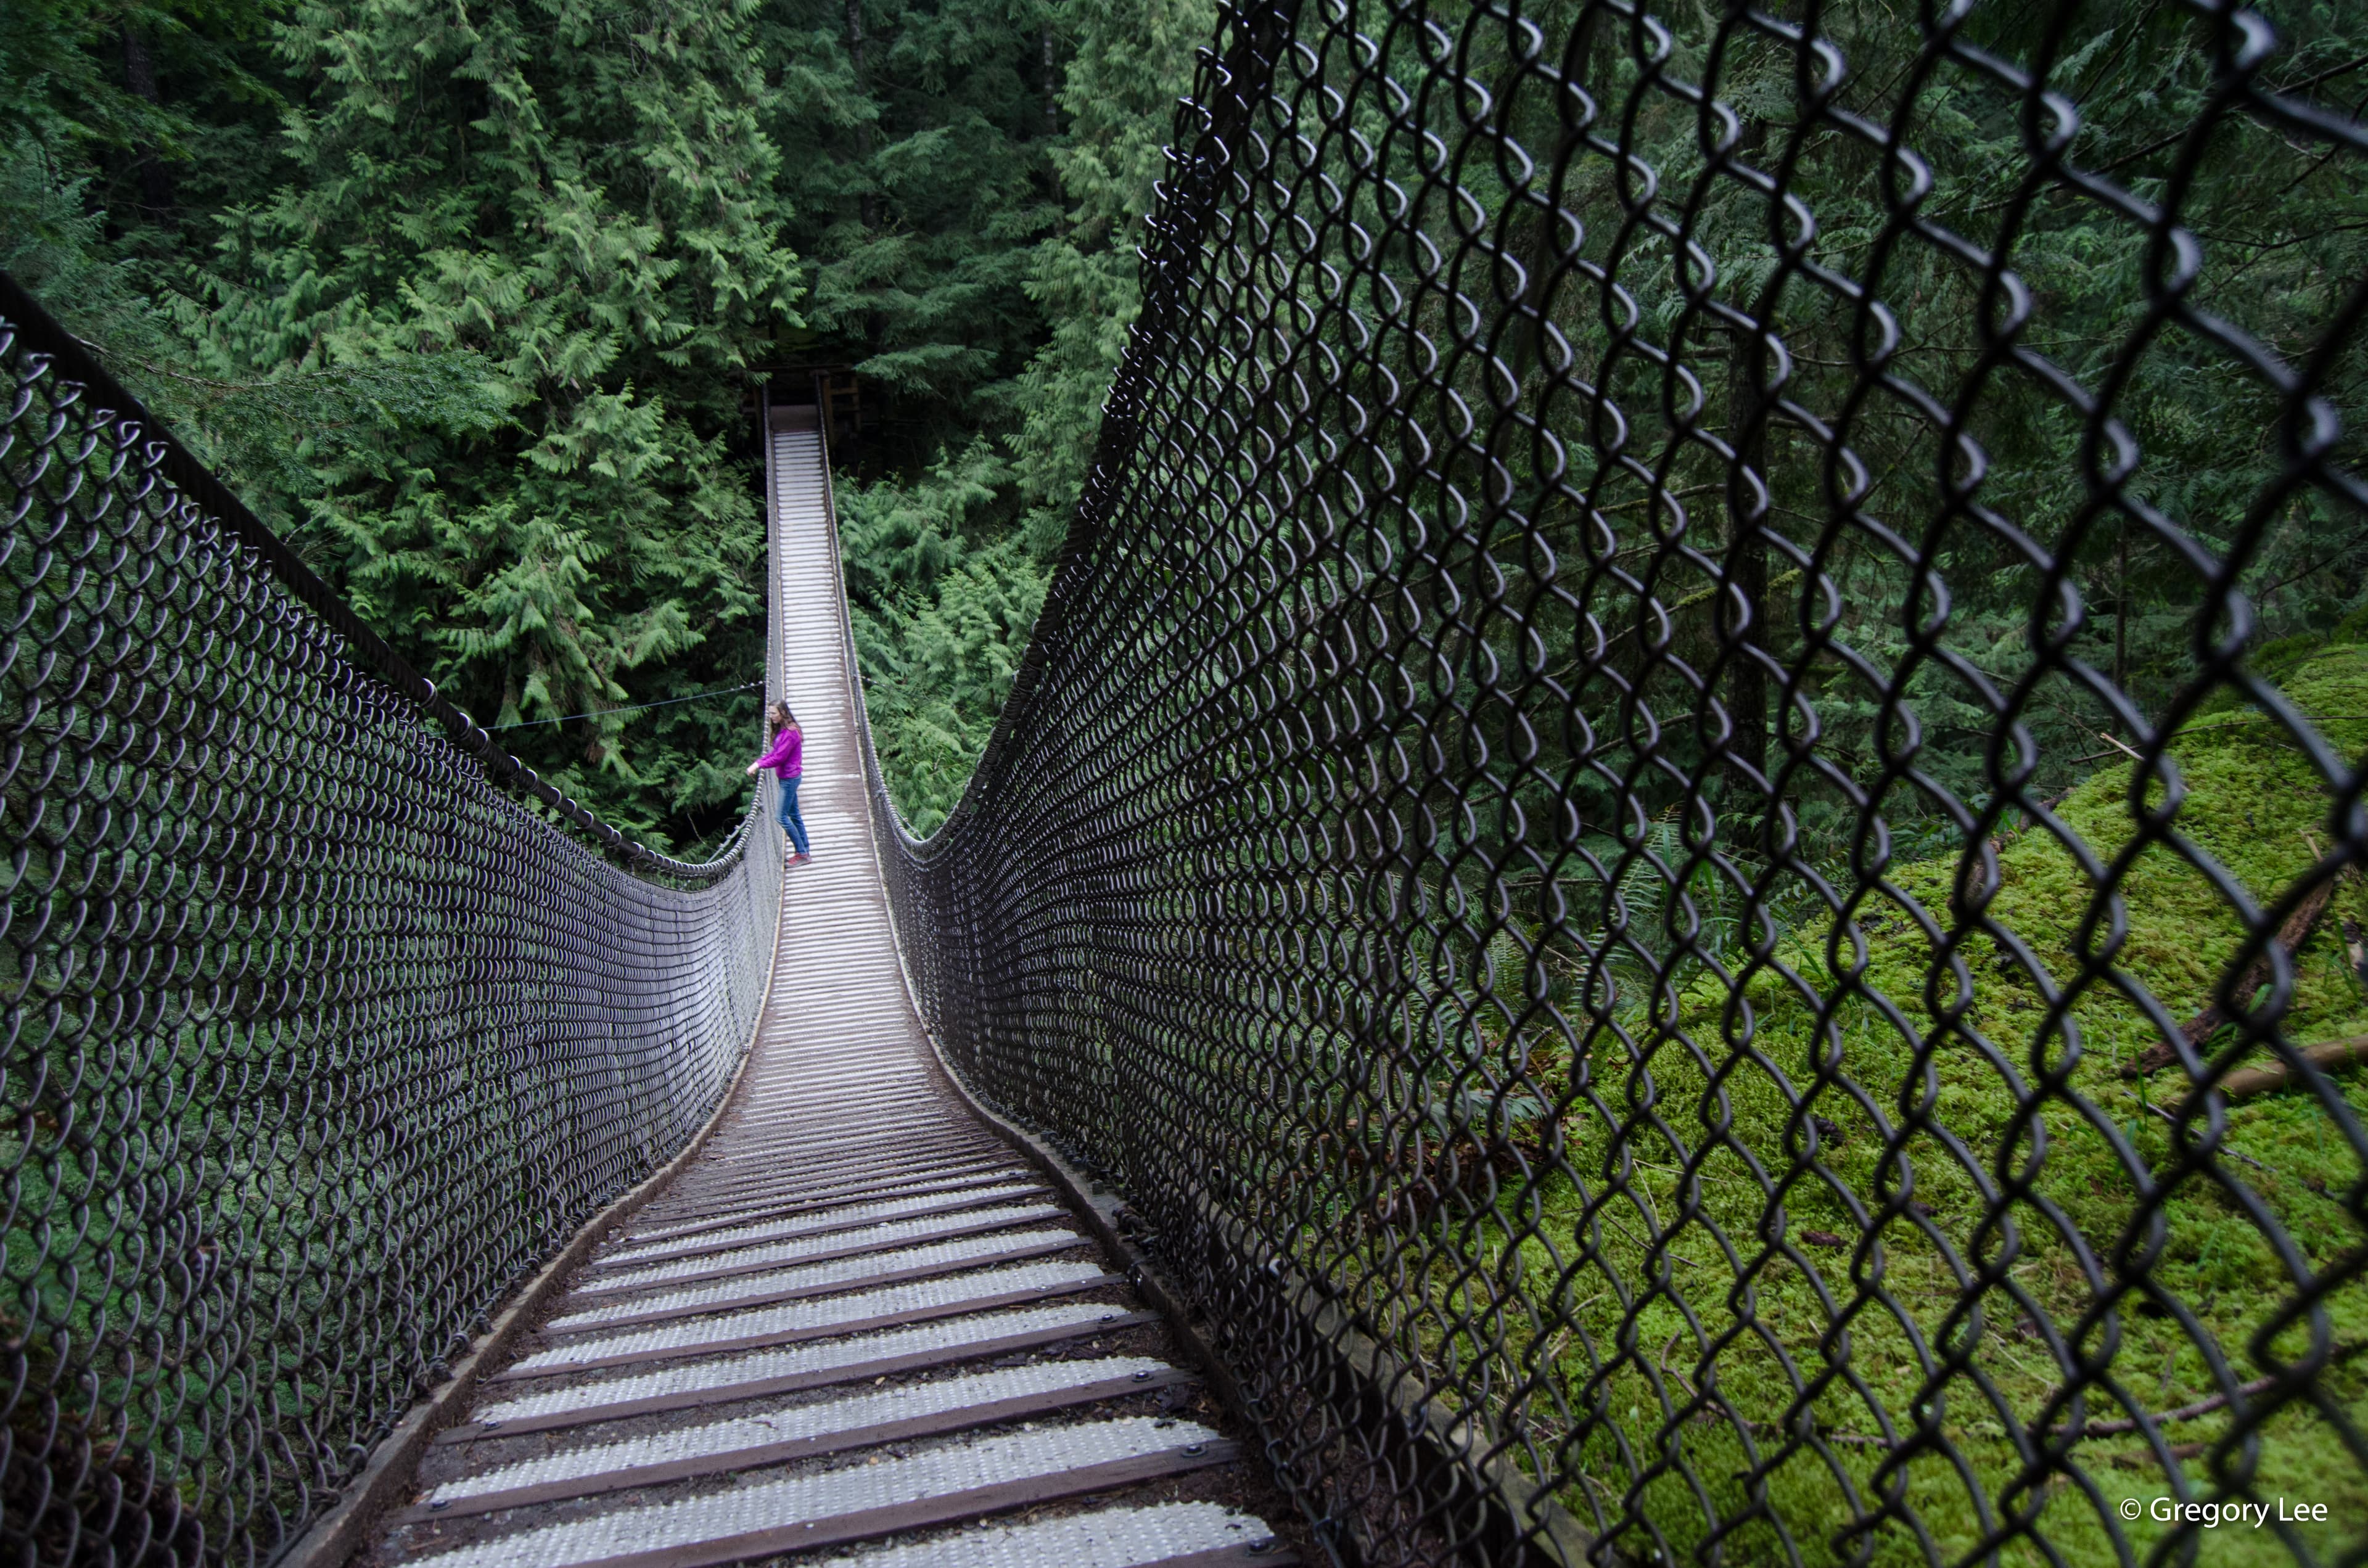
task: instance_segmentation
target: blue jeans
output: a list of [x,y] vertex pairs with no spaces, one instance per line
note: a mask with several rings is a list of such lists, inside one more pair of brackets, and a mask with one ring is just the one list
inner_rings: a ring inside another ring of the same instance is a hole
[[801,778],[793,777],[780,780],[780,822],[795,851],[801,855],[808,854],[808,836],[796,802]]

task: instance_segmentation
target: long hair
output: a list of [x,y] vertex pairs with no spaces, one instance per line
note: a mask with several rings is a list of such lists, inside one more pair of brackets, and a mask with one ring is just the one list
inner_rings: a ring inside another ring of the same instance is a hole
[[768,715],[768,728],[773,734],[777,735],[785,730],[796,726],[797,722],[792,711],[785,701],[776,700],[769,705]]

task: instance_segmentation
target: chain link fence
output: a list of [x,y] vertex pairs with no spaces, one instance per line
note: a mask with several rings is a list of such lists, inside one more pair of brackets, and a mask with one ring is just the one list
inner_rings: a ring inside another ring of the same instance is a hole
[[717,859],[692,866],[633,846],[507,756],[368,630],[12,283],[0,278],[0,369],[12,396],[0,438],[0,812],[6,825],[0,1287],[0,1550],[17,1563],[263,1562],[318,1513],[516,1287],[605,1204],[672,1157],[716,1106],[752,1030],[769,968],[782,867],[777,828],[755,807]]
[[2361,1562],[2368,1547],[2368,1157],[2362,756],[2368,748],[2368,504],[2359,434],[2368,378],[2367,23],[2357,8],[2182,4],[1426,5],[1284,0],[1228,10],[1183,115],[1144,254],[1143,304],[1051,601],[983,767],[945,829],[916,845],[872,773],[897,921],[930,1028],[972,1085],[1111,1181],[1243,1378],[1269,1451],[1344,1562],[1907,1564]]

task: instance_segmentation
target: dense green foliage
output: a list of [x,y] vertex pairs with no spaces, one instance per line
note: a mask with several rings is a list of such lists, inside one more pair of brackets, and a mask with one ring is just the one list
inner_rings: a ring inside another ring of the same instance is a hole
[[[1617,776],[1633,756],[1622,712],[1658,714],[1665,764],[1707,755],[1706,687],[1737,718],[1739,752],[1775,771],[1816,747],[1782,782],[1817,857],[1840,851],[1862,809],[1827,768],[1873,788],[1894,826],[1975,807],[2000,701],[2016,694],[2036,791],[2053,797],[2080,779],[2133,722],[2078,682],[2046,679],[2039,551],[2067,560],[2084,613],[2066,649],[2156,718],[2193,673],[2203,582],[2174,531],[2221,552],[2284,462],[2273,386],[2190,322],[2144,328],[2166,286],[2152,232],[2100,200],[2032,181],[2025,105],[1972,69],[1917,70],[1918,30],[1887,4],[1821,6],[1816,26],[1848,66],[1835,107],[1876,126],[1899,122],[1931,183],[1912,215],[1979,244],[2007,244],[2029,308],[2021,320],[1962,256],[1912,234],[1883,148],[1804,109],[1795,55],[1748,32],[1714,52],[1710,13],[1673,24],[1667,58],[1651,63],[1603,14],[1572,3],[1527,9],[1535,35],[1479,10],[1441,17],[1462,69],[1488,89],[1486,124],[1542,153],[1570,143],[1567,165],[1459,158],[1453,174],[1523,267],[1530,321],[1508,322],[1497,347],[1523,381],[1513,393],[1478,355],[1446,353],[1457,328],[1445,301],[1416,295],[1414,256],[1389,268],[1463,407],[1526,415],[1571,439],[1566,468],[1525,449],[1508,455],[1505,510],[1530,522],[1563,567],[1525,629],[1551,652],[1531,720],[1546,735],[1565,699],[1603,725],[1594,768]],[[2083,6],[2061,40],[2049,7],[1975,7],[1964,40],[2033,70],[2081,110],[2077,156],[2150,200],[2172,198],[2203,247],[2191,299],[2298,367],[2327,352],[2325,392],[2338,409],[2368,409],[2368,340],[2328,330],[2368,267],[2368,167],[2239,114],[2222,121],[2190,175],[2181,141],[2216,93],[2209,28],[2180,7],[2133,3]],[[2330,625],[2361,600],[2368,556],[2359,515],[2305,486],[2285,494],[2244,579],[2265,641]],[[2270,84],[2317,83],[2355,97],[2368,12],[2306,1],[2264,7],[2283,30]],[[2096,390],[2145,459],[2114,496],[2102,494],[2084,422],[2055,378],[1982,342],[1977,321]],[[1578,63],[1600,137],[1617,134],[1656,179],[1567,139],[1562,117],[1582,112],[1518,64],[1529,50]],[[1722,572],[1753,589],[1762,646],[1804,676],[1785,705],[1751,661],[1721,654]],[[1417,188],[1427,155],[1371,94],[1347,112],[1398,187]],[[1768,474],[1767,534],[1727,559],[1747,521],[1721,448],[1753,449]],[[1481,486],[1453,472],[1409,481],[1410,505],[1425,518],[1455,519]],[[1733,151],[1717,153],[1713,123],[1664,80],[1702,83],[1742,109]],[[1718,309],[1777,322],[1789,352],[1782,366],[1753,360]],[[1378,177],[1347,192],[1343,217],[1382,233],[1399,198]],[[1988,460],[1970,484],[1941,424],[1959,407]],[[1418,116],[1441,145],[1463,134],[1469,108],[1440,94]],[[1793,210],[1720,167],[1728,158],[1783,175]],[[1879,732],[1893,678],[1916,707],[1915,740]],[[1470,670],[1528,667],[1508,622]],[[1418,78],[1430,44],[1402,34],[1387,62],[1403,82]],[[1853,296],[1813,271],[1861,281],[1883,303],[1887,344]],[[1537,561],[1505,527],[1497,566],[1519,576]],[[1588,387],[1617,402],[1621,421],[1585,427]],[[1390,316],[1383,290],[1352,280],[1348,291],[1374,322]],[[1419,221],[1441,235],[1461,227],[1435,195]],[[1856,362],[1880,347],[1885,381],[1862,387]],[[1754,381],[1812,418],[1768,415]],[[1682,793],[1672,777],[1644,783],[1656,809]],[[1945,614],[1918,579],[1928,566],[1948,582]],[[1809,233],[1789,266],[1770,240]],[[1913,744],[1915,776],[1887,767]],[[1550,753],[1533,789],[1561,773]],[[1576,222],[1547,216],[1548,193]]]
[[[790,320],[797,285],[748,6],[648,9],[597,1],[469,8],[366,4],[138,13],[54,11],[47,45],[98,58],[150,38],[158,68],[137,113],[108,110],[126,97],[97,67],[40,95],[13,74],[8,266],[160,404],[400,649],[465,707],[494,725],[624,706],[750,679],[761,644],[761,527],[746,467],[730,450],[751,343]],[[515,731],[505,738],[562,786],[653,842],[683,843],[735,812],[753,698]]]
[[860,649],[898,796],[919,828],[940,819],[984,740],[1037,608],[1133,299],[1130,231],[1210,10],[1189,3],[648,6],[625,0],[521,0],[487,6],[209,0],[150,6],[42,0],[0,20],[0,261],[67,320],[431,677],[553,780],[650,843],[695,848],[736,816],[755,697],[643,707],[750,680],[761,648],[761,529],[743,408],[753,367],[853,366],[881,419],[843,483]]
[[[55,304],[445,688],[492,724],[597,712],[741,684],[755,660],[758,524],[736,438],[748,366],[852,366],[879,417],[843,486],[860,649],[894,786],[914,826],[940,820],[1007,690],[1090,453],[1099,400],[1133,311],[1133,228],[1211,9],[1204,0],[821,0],[655,8],[623,0],[525,0],[483,8],[253,0],[39,0],[0,21],[0,260]],[[2189,665],[2184,562],[2123,515],[2082,509],[2078,426],[2038,380],[1987,370],[1981,432],[1998,462],[1983,502],[2041,536],[2066,522],[2090,614],[2079,649],[2140,697],[2159,700]],[[2310,157],[2260,130],[2223,140],[2184,199],[2217,308],[2290,352],[2362,261],[2354,161]],[[730,819],[754,699],[742,696],[511,731],[527,760],[654,841],[688,846]],[[2150,193],[2212,87],[2197,28],[2174,11],[2107,7],[2087,16],[2056,75],[2089,115],[2081,152]],[[2266,393],[2177,330],[2122,395],[2149,460],[2132,493],[2210,541],[2225,533],[2277,453],[2220,462],[2226,419],[2267,424]],[[2052,196],[2019,220],[2018,267],[2046,308],[2041,347],[2093,381],[2146,296],[2146,236],[2095,205]],[[1592,22],[1576,60],[1671,193],[1699,190],[1689,222],[1741,309],[1773,275],[1763,200],[1716,176],[1690,108],[1639,83],[1631,51]],[[1949,659],[1917,665],[1930,778],[1970,781],[1987,722],[1967,672],[2011,681],[2027,617],[2010,536],[1954,542]],[[1801,133],[1794,186],[1820,218],[1818,256],[1846,267],[1883,233],[1875,151],[1789,123],[1789,62],[1761,43],[1711,62],[1682,35],[1669,63],[1770,116],[1749,131],[1770,154]],[[1986,234],[2021,165],[2011,98],[1947,77],[1926,92],[1927,215]],[[1577,238],[1517,214],[1506,226],[1574,366],[1592,355],[1583,267],[1617,240],[1625,194],[1609,160],[1579,156],[1557,194],[1589,222]],[[2259,561],[2257,597],[2272,636],[2328,623],[2360,590],[2351,525],[2298,495]],[[1950,334],[1976,306],[1978,277],[1913,246],[1890,264],[1887,292],[1920,301],[1897,359],[1934,387],[1974,374],[1977,355]],[[1938,506],[1920,414],[1881,400],[1852,415],[1873,515],[1913,517]],[[1795,275],[1776,301],[1797,349],[1789,394],[1814,406],[1844,388],[1849,311]],[[1653,589],[1678,611],[1666,657],[1615,647],[1611,665],[1651,699],[1711,638],[1712,579],[1680,559]],[[1698,355],[1722,347],[1648,228],[1621,262],[1646,330]],[[1826,15],[1852,63],[1848,107],[1887,119],[1907,36],[1882,8]],[[1906,647],[1876,610],[1904,591],[1904,565],[1858,547],[1832,563],[1852,590],[1831,633],[1888,660]],[[2300,2],[2278,10],[2290,41],[2273,76],[2311,80],[2357,60],[2357,16]],[[1839,667],[1813,680],[1827,746],[1873,756],[1873,694]],[[2031,714],[2046,769],[2066,767],[2120,719],[2080,697]],[[1767,439],[1780,520],[1822,509],[1816,452],[1780,423]],[[1616,352],[1600,369],[1650,442],[1657,370]],[[1524,86],[1492,111],[1533,149],[1554,146],[1556,105]],[[1460,176],[1482,206],[1516,211],[1540,190],[1475,165]],[[1804,613],[1779,561],[1762,609],[1789,656]],[[1701,445],[1678,449],[1672,493],[1714,494],[1715,459]],[[1520,45],[1504,28],[1478,29],[1463,68],[1486,81]],[[2010,59],[2029,53],[2032,19],[1998,10],[1980,35]],[[1612,474],[1588,503],[1642,521],[1635,477]],[[1507,357],[1537,381],[1556,346],[1515,335]]]
[[895,798],[910,827],[929,832],[956,800],[1007,693],[1086,472],[1104,392],[1134,312],[1134,242],[1178,98],[1214,18],[1210,0],[1044,0],[1013,6],[943,0],[933,6],[863,5],[859,49],[847,8],[803,0],[765,34],[788,71],[782,129],[796,247],[816,260],[805,328],[783,340],[795,363],[853,367],[880,423],[838,489],[856,632],[875,734]]

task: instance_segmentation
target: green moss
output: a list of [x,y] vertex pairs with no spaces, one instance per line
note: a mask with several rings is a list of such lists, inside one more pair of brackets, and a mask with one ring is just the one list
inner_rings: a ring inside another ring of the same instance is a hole
[[[2170,748],[2176,769],[2134,799],[2133,763],[2097,772],[2054,808],[2061,828],[2115,874],[2110,897],[2055,829],[2036,821],[1992,850],[1994,882],[1978,852],[1907,863],[1830,930],[1798,932],[1742,983],[1700,974],[1661,1028],[1596,1030],[1560,1125],[1570,1171],[1503,1195],[1435,1267],[1437,1317],[1414,1332],[1439,1357],[1486,1358],[1499,1342],[1550,1391],[1529,1402],[1530,1424],[1566,1437],[1581,1482],[1566,1501],[1644,1553],[1645,1523],[1680,1560],[1709,1547],[1709,1520],[1747,1521],[1726,1538],[1728,1560],[1832,1562],[1923,1562],[1927,1547],[1896,1518],[1866,1531],[1895,1491],[1946,1562],[2005,1537],[2004,1561],[2042,1562],[2014,1519],[2033,1519],[2066,1563],[2117,1562],[2116,1533],[2141,1557],[2165,1528],[2116,1511],[2171,1489],[2135,1434],[2080,1438],[2035,1493],[2014,1491],[2039,1428],[2127,1417],[2110,1387],[2153,1413],[2200,1402],[2223,1388],[2174,1313],[2190,1312],[2215,1339],[2239,1382],[2267,1370],[2255,1339],[2297,1296],[2293,1272],[2254,1216],[2265,1216],[2314,1274],[2358,1253],[2361,1160],[2316,1095],[2292,1091],[2228,1107],[2217,1160],[2188,1169],[2165,1117],[2190,1091],[2182,1070],[2129,1079],[2120,1068],[2175,1022],[2205,1006],[2246,935],[2222,879],[2265,909],[2307,871],[2328,842],[2330,797],[2312,759],[2268,713],[2226,709],[2193,721]],[[2253,1474],[2250,1496],[2329,1503],[2331,1521],[2299,1533],[2325,1559],[2362,1545],[2368,1485],[2328,1414],[2368,1415],[2368,1354],[2318,1379],[2319,1409],[2294,1405],[2269,1422],[2248,1460],[2221,1410],[2165,1427],[2192,1496]],[[2266,991],[2256,1021],[2299,1043],[2368,1030],[2368,995],[2344,961],[2340,922],[2368,919],[2368,888],[2346,877],[2299,957],[2292,998],[2273,1019]],[[2326,640],[2260,661],[2340,756],[2368,754],[2368,646]],[[2219,1528],[2203,1548],[2214,1563],[2291,1561],[2274,1531]],[[2324,1330],[2338,1346],[2368,1346],[2368,1290],[2349,1286],[2324,1301]],[[2067,1364],[2102,1367],[2083,1410],[2055,1407]],[[1962,1460],[1896,1447],[1923,1418]],[[2335,1080],[2354,1118],[2368,1121],[2368,1073]],[[2233,1059],[2259,1052],[2227,1028],[2207,1048]],[[2305,1353],[2297,1329],[2276,1337],[2280,1358]]]

